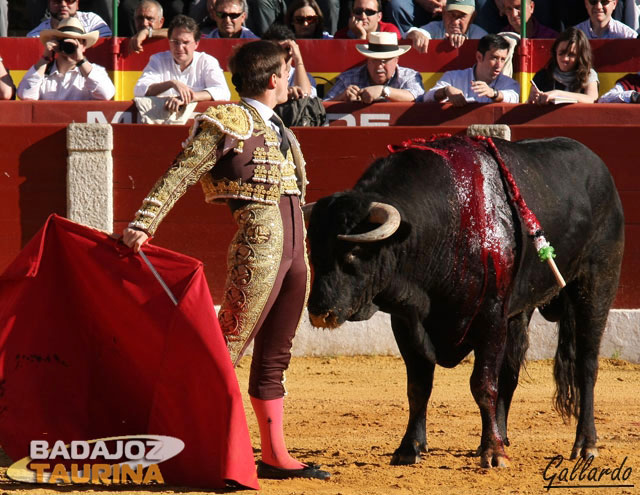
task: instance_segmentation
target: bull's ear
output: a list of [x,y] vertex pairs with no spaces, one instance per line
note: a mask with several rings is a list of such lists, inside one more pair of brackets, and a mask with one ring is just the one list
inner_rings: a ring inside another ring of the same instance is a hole
[[311,202],[313,203],[308,203],[302,206],[302,209],[305,223],[309,222],[312,210],[315,204],[315,202]]

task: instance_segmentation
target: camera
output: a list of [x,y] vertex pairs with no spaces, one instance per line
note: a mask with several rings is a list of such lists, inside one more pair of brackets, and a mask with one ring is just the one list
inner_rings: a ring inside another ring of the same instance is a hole
[[59,50],[69,55],[76,53],[77,47],[78,46],[68,41],[63,40],[59,40]]

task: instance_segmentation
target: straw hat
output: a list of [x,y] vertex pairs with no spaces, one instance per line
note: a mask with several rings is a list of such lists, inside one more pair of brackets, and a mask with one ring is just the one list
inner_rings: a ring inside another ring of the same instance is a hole
[[99,38],[99,32],[97,31],[86,33],[83,25],[76,17],[69,17],[60,21],[57,29],[48,29],[40,32],[40,41],[44,44],[52,39],[68,38],[71,39],[81,39],[86,40],[86,48],[87,48],[95,44]]
[[392,32],[371,32],[368,36],[368,44],[360,44],[356,45],[356,49],[362,54],[367,57],[377,59],[387,59],[396,57],[402,55],[410,50],[411,47],[407,45],[398,46],[398,39],[396,34]]

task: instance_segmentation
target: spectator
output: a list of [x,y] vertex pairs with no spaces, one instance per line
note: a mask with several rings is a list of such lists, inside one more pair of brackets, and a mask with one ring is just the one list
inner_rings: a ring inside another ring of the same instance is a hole
[[260,37],[274,23],[283,23],[287,5],[284,0],[247,0],[248,4],[248,16],[246,22],[246,27]]
[[529,103],[546,104],[553,103],[558,98],[566,98],[575,100],[581,103],[594,103],[598,97],[598,76],[593,68],[591,47],[588,40],[583,32],[575,27],[571,27],[560,34],[553,44],[551,51],[551,56],[546,68],[538,71],[534,77],[529,99]]
[[162,27],[164,23],[163,9],[160,3],[156,0],[140,0],[135,10],[134,19],[136,34],[129,39],[129,52],[139,53],[143,51],[142,45],[147,39],[158,38],[168,38],[168,29]]
[[236,38],[255,39],[258,37],[249,29],[243,26],[248,13],[248,8],[246,0],[208,0],[209,17],[216,22],[217,27],[211,31],[203,33],[203,36],[207,38]]
[[[489,33],[498,33],[504,25],[504,14],[502,11],[503,7],[498,4],[502,4],[504,0],[476,0],[475,7],[476,16],[473,22]],[[538,0],[539,3],[546,4],[546,2],[556,2],[559,0]]]
[[19,84],[17,93],[19,98],[26,100],[109,100],[115,95],[115,88],[104,68],[87,60],[85,50],[95,44],[99,38],[98,30],[86,33],[80,21],[74,17],[62,19],[58,24],[58,29],[41,30],[40,39],[45,46],[44,54],[27,72]]
[[0,100],[10,100],[15,98],[15,87],[13,81],[9,72],[4,66],[2,57],[0,57]]
[[183,106],[193,101],[222,100],[229,100],[230,92],[218,61],[212,56],[205,53],[196,51],[200,38],[199,27],[192,18],[182,15],[177,15],[168,27],[169,44],[170,50],[152,55],[141,76],[134,87],[134,93],[135,97],[148,96],[159,96],[168,98],[164,107],[171,112],[177,112]]
[[368,104],[377,101],[416,101],[424,92],[421,75],[415,70],[398,66],[398,60],[399,56],[409,51],[411,47],[398,45],[397,36],[391,32],[374,32],[369,34],[368,44],[356,45],[356,49],[367,58],[366,64],[350,69],[339,76],[334,86],[324,100],[353,101],[361,101]]
[[305,96],[317,96],[316,83],[315,79],[309,74],[306,71],[300,50],[298,45],[295,41],[295,34],[287,26],[279,24],[274,24],[263,34],[263,39],[277,42],[287,51],[287,57],[286,61],[289,72],[289,86],[288,91],[290,100],[294,99],[298,99]]
[[[555,39],[559,33],[552,29],[541,24],[533,15],[535,7],[535,0],[527,0],[525,16],[526,18],[526,34],[527,38],[536,39]],[[522,0],[503,0],[503,10],[510,24],[501,31],[521,33],[521,8]]]
[[618,20],[612,19],[612,15],[617,5],[617,0],[584,0],[589,17],[587,20],[576,25],[576,27],[585,33],[588,39],[605,39],[636,38],[638,33],[628,26]]
[[391,0],[387,2],[385,13],[385,18],[399,28],[402,33],[407,33],[411,27],[425,25],[440,18],[446,4],[446,0]]
[[112,31],[102,18],[91,12],[86,12],[78,11],[79,0],[48,0],[48,7],[51,17],[45,20],[35,28],[27,34],[27,37],[38,37],[43,30],[55,30],[63,19],[76,18],[79,22],[83,29],[83,32],[87,33],[97,31],[99,36],[108,37],[112,35]]
[[340,18],[341,8],[342,8],[340,0],[316,0],[319,6],[324,15],[324,29],[331,35],[337,31]]
[[331,39],[333,36],[324,31],[324,17],[322,11],[315,0],[294,0],[289,6],[285,18],[285,24],[295,32],[296,39]]
[[404,37],[411,40],[414,48],[420,53],[426,53],[428,47],[429,39],[448,39],[453,48],[459,48],[467,38],[472,39],[479,39],[488,34],[485,30],[473,23],[475,16],[475,0],[447,0],[441,21],[433,21],[419,28],[413,27],[409,29]]
[[472,67],[467,69],[448,71],[442,77],[423,97],[424,102],[443,102],[448,101],[455,106],[463,106],[470,102],[491,103],[497,102],[518,103],[520,87],[516,81],[502,74],[509,48],[509,44],[502,36],[490,34],[482,38],[479,42],[476,54],[476,64]]
[[396,34],[398,39],[401,39],[401,33],[395,25],[381,21],[382,17],[381,6],[380,0],[355,0],[352,8],[347,27],[335,33],[335,39],[347,39],[345,38],[368,40],[368,33],[379,32],[392,32]]
[[599,98],[598,103],[640,103],[640,73],[636,73],[634,74],[628,74],[617,80],[613,88]]

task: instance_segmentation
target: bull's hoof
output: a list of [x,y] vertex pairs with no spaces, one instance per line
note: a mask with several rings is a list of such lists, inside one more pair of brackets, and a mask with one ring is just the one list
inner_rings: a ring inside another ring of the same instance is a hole
[[396,451],[393,455],[390,462],[391,465],[411,465],[420,462],[421,458],[419,454],[405,455],[407,454],[401,454]]
[[413,442],[415,444],[408,449],[401,445],[394,453],[390,462],[391,465],[411,465],[420,462],[421,458],[420,453],[426,453],[428,450],[426,443]]
[[481,454],[481,468],[490,468],[495,467],[502,468],[506,468],[510,467],[510,460],[506,454],[494,453],[489,450]]
[[586,460],[590,457],[598,457],[599,453],[597,447],[573,447],[570,458],[572,460],[578,459],[578,456]]

